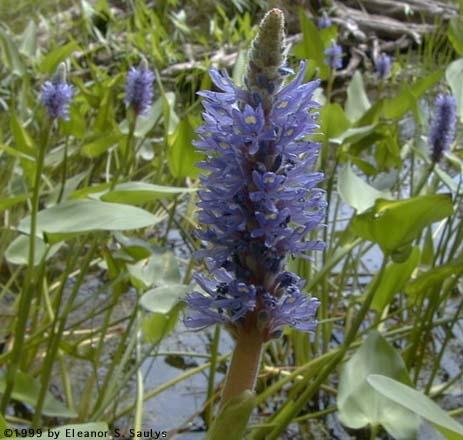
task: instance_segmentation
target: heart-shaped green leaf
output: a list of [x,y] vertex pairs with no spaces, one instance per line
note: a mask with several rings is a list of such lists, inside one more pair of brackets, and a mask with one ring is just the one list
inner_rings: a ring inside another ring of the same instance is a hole
[[154,254],[147,258],[139,261],[134,264],[126,265],[131,276],[137,281],[143,285],[139,287],[149,288],[154,285],[171,284],[179,283],[181,277],[180,272],[175,255],[171,251],[158,254]]
[[378,374],[373,374],[368,377],[367,381],[373,388],[383,395],[429,421],[448,438],[457,440],[463,438],[463,426],[450,416],[428,397],[422,393],[410,387],[391,378]]
[[[45,237],[47,241],[59,241],[80,234],[98,231],[130,230],[152,226],[163,219],[137,207],[114,203],[107,203],[97,200],[70,200],[39,212],[37,218],[37,236]],[[20,221],[18,228],[21,232],[30,233],[30,216]]]
[[416,438],[419,420],[413,412],[407,410],[400,405],[380,394],[368,384],[367,379],[371,374],[380,374],[395,378],[401,382],[410,383],[404,362],[400,356],[378,331],[372,331],[362,345],[344,367],[340,377],[337,401],[340,418],[343,424],[355,430],[369,425],[381,425],[396,439],[410,440]]
[[424,228],[453,214],[452,198],[450,194],[421,195],[409,199],[393,201],[381,199],[376,200],[374,207],[354,218],[352,224],[353,231],[362,238],[377,243],[385,253],[391,253],[411,244],[419,235]]
[[159,199],[171,198],[176,195],[195,192],[197,188],[186,188],[167,186],[156,185],[143,182],[127,182],[119,184],[112,190],[102,195],[101,200],[110,202],[114,202],[132,204],[140,204]]
[[355,174],[352,170],[350,164],[346,164],[339,173],[338,180],[338,191],[343,200],[360,213],[361,213],[372,207],[377,199],[382,198],[389,198],[390,194],[377,190]]
[[173,308],[185,295],[191,288],[190,286],[179,284],[169,284],[149,290],[141,297],[140,304],[147,310],[154,313],[168,314]]
[[[12,395],[14,399],[32,406],[35,406],[41,387],[40,383],[31,376],[21,371],[16,371],[15,382]],[[63,402],[58,401],[52,394],[48,393],[47,392],[42,413],[47,416],[54,417],[72,418],[77,416],[76,412],[66,407]],[[4,392],[6,385],[6,375],[2,374],[0,377],[0,393]]]

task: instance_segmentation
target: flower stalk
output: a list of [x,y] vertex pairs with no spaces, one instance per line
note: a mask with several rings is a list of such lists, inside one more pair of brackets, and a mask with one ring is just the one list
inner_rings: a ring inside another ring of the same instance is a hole
[[255,385],[259,369],[263,344],[262,336],[257,328],[253,327],[247,331],[241,330],[239,333],[235,342],[235,346],[222,394],[221,406],[234,397],[241,395],[245,390],[254,390]]

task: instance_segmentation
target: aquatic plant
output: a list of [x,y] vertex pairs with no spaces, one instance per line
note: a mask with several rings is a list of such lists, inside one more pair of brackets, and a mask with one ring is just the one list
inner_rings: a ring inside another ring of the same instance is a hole
[[280,335],[283,327],[288,324],[301,331],[313,331],[316,325],[315,314],[319,301],[303,292],[304,282],[299,276],[284,269],[288,255],[307,256],[307,252],[324,248],[321,241],[308,238],[308,234],[318,228],[324,215],[324,194],[316,185],[324,178],[322,173],[312,171],[318,155],[319,145],[305,138],[318,128],[312,110],[318,106],[311,97],[320,82],[314,81],[304,84],[305,63],[301,63],[300,69],[294,80],[284,87],[284,23],[283,12],[273,8],[263,19],[250,53],[250,60],[245,80],[246,90],[236,87],[226,73],[211,69],[211,78],[220,92],[206,91],[199,93],[204,99],[204,123],[198,131],[200,139],[195,145],[208,156],[201,166],[209,172],[201,177],[202,188],[199,194],[199,221],[203,228],[197,234],[208,246],[197,254],[206,260],[210,275],[196,274],[195,279],[205,293],[195,292],[187,296],[189,311],[184,323],[191,328],[200,328],[217,323],[227,325],[235,334],[237,341],[223,396],[224,401],[253,387],[263,342]]
[[69,106],[74,94],[74,89],[72,85],[67,84],[66,79],[66,67],[64,63],[61,63],[51,81],[46,81],[42,87],[41,100],[47,111],[51,119],[56,119],[60,118],[65,120],[69,119]]
[[147,61],[143,58],[138,67],[132,67],[129,71],[127,75],[125,93],[125,102],[127,106],[132,108],[137,116],[145,113],[152,104],[153,98],[153,82],[155,78],[154,73],[149,68]]
[[439,94],[435,99],[433,111],[432,120],[430,127],[428,141],[431,148],[431,158],[434,164],[440,161],[444,152],[450,147],[455,137],[455,132],[457,115],[456,100],[452,95],[446,94]]
[[390,72],[392,65],[392,58],[386,54],[382,53],[376,58],[375,63],[375,69],[377,74],[380,79],[386,79],[388,76]]
[[319,29],[324,29],[329,27],[332,26],[332,21],[325,13],[320,17],[319,17],[317,21],[317,25]]
[[343,52],[342,47],[333,41],[329,47],[324,51],[325,57],[325,62],[330,68],[334,70],[342,68],[342,64]]

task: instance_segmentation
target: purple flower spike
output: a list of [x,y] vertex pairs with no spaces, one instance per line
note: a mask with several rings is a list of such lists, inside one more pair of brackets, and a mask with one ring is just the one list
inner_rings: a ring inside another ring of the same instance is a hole
[[452,95],[446,94],[439,94],[435,100],[433,117],[430,128],[428,141],[431,147],[431,158],[434,163],[440,162],[444,151],[450,147],[455,138],[455,133],[457,118],[456,100]]
[[132,67],[128,72],[125,91],[125,102],[127,106],[132,107],[137,116],[145,113],[152,104],[153,96],[153,82],[155,78],[154,74],[148,67],[146,60],[143,59],[138,68]]
[[331,46],[324,51],[325,57],[325,61],[328,66],[333,69],[339,69],[342,67],[342,63],[343,53],[342,47],[334,42],[332,42]]
[[389,75],[392,65],[392,58],[382,52],[375,61],[375,68],[379,78],[381,79],[385,79]]
[[322,15],[322,16],[318,18],[317,23],[318,28],[320,29],[324,29],[332,26],[332,20],[325,14]]
[[56,73],[51,81],[46,81],[42,87],[41,100],[43,104],[46,108],[50,118],[52,119],[56,119],[60,118],[65,120],[69,119],[69,105],[74,94],[74,90],[72,86],[66,83],[66,71],[65,64],[61,63],[58,68]]
[[[198,218],[201,229],[197,234],[205,246],[196,255],[205,259],[211,275],[196,275],[195,280],[202,289],[187,296],[189,311],[185,320],[186,326],[196,329],[219,323],[236,328],[258,326],[264,340],[279,336],[282,326],[289,325],[302,331],[313,331],[316,326],[315,315],[319,302],[302,291],[305,283],[295,274],[285,271],[285,263],[288,255],[306,256],[308,252],[323,249],[323,242],[308,239],[308,234],[318,228],[324,216],[325,203],[323,191],[316,187],[323,178],[323,173],[313,172],[320,146],[306,138],[318,128],[312,110],[318,106],[311,97],[320,82],[314,81],[303,84],[305,63],[301,63],[300,69],[293,81],[271,93],[258,84],[245,90],[236,87],[227,74],[212,70],[211,77],[219,92],[199,92],[204,98],[204,124],[198,129],[199,139],[195,146],[207,156],[200,166],[208,172],[201,177],[202,188],[199,192]],[[275,84],[281,80],[275,77]]]

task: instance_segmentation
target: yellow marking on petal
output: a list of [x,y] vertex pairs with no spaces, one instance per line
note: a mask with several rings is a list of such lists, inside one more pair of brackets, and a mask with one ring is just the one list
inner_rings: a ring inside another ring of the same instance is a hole
[[294,132],[294,130],[292,129],[290,129],[286,131],[286,135],[291,136]]
[[288,106],[289,102],[287,101],[283,101],[278,104],[277,108],[282,109],[286,108]]
[[278,216],[276,213],[269,213],[271,214],[266,214],[265,217],[266,220],[276,220]]
[[225,149],[229,147],[229,144],[225,143],[226,142],[223,142],[219,143],[219,145],[220,147]]
[[248,116],[245,119],[246,124],[251,125],[253,125],[257,123],[256,117],[252,115]]
[[275,176],[271,175],[273,176],[266,176],[264,179],[264,183],[273,183],[275,180]]

